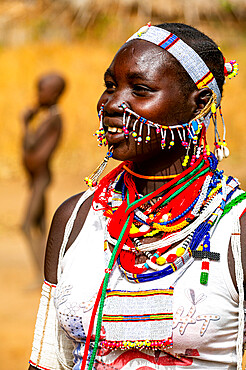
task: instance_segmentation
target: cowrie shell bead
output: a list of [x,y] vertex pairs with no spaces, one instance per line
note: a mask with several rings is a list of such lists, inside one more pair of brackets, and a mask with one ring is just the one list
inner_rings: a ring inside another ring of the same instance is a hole
[[222,161],[224,157],[222,149],[218,148],[216,150],[215,148],[215,153],[214,153],[216,157],[218,160],[218,161]]
[[229,155],[230,154],[229,151],[228,147],[224,146],[223,147],[223,153],[225,158],[227,158]]

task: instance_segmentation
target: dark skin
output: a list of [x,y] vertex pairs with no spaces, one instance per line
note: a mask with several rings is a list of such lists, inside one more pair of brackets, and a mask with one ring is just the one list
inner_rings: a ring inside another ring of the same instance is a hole
[[[167,125],[173,125],[183,122],[187,122],[194,118],[208,102],[211,91],[207,88],[199,90],[195,88],[185,98],[182,91],[182,87],[178,80],[180,70],[172,68],[172,57],[157,46],[145,41],[131,41],[120,49],[105,74],[105,82],[106,88],[98,102],[98,109],[104,103],[104,123],[106,130],[110,127],[122,128],[122,110],[119,106],[124,101],[128,107],[149,120]],[[182,160],[184,156],[184,148],[177,143],[172,150],[161,150],[160,145],[160,136],[156,135],[150,143],[145,144],[144,138],[142,144],[138,146],[131,135],[132,122],[131,121],[129,139],[125,138],[124,134],[120,132],[107,132],[107,138],[109,146],[113,146],[113,157],[118,160],[133,160],[136,172],[146,175],[159,175],[174,174],[182,172]],[[59,250],[61,245],[66,224],[81,194],[77,194],[62,204],[57,210],[53,219],[48,239],[45,263],[45,278],[52,283],[57,284],[57,267]],[[81,206],[66,248],[69,248],[78,235],[83,225],[92,201],[92,196]],[[137,189],[143,195],[161,186],[163,182],[137,179],[136,183]],[[246,246],[246,229],[245,225],[246,215],[241,218],[242,233],[243,263],[246,274],[246,262],[244,250]],[[235,285],[235,275],[233,258],[230,247],[228,257],[231,275]]]
[[[47,188],[51,181],[51,173],[50,164],[52,156],[60,141],[62,130],[62,120],[60,115],[52,108],[58,101],[64,89],[64,81],[61,76],[54,74],[44,75],[38,82],[37,91],[37,102],[35,106],[25,111],[22,118],[23,138],[23,145],[22,160],[29,179],[30,189],[31,190],[26,212],[22,225],[22,229],[27,239],[36,268],[38,280],[43,278],[44,248],[44,240],[46,236],[46,223],[45,214],[46,208],[45,193]],[[33,120],[41,110],[45,116],[34,130],[31,126]]]

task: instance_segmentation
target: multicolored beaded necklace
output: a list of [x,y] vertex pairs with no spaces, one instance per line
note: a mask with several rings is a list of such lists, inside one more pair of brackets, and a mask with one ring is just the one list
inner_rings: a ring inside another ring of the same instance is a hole
[[[219,255],[210,251],[210,237],[215,226],[222,214],[226,203],[239,185],[237,181],[230,177],[226,178],[221,171],[217,170],[217,160],[214,155],[205,153],[205,155],[200,157],[188,168],[181,174],[171,180],[152,193],[142,196],[137,192],[132,174],[124,168],[128,167],[134,173],[133,162],[124,162],[102,179],[94,195],[93,206],[95,210],[102,209],[107,220],[107,231],[108,235],[107,242],[114,245],[114,247],[108,267],[105,271],[105,277],[99,292],[98,299],[95,305],[93,314],[96,314],[96,307],[99,303],[98,317],[95,344],[95,349],[99,341],[103,312],[104,303],[109,277],[116,261],[123,276],[131,282],[138,283],[159,279],[172,273],[180,268],[193,258],[202,259],[201,284],[206,284],[209,271],[209,260],[219,260]],[[105,340],[100,344],[106,348],[127,348],[125,342],[118,343]],[[146,263],[135,265],[135,257],[141,251],[147,258]],[[164,348],[171,345],[170,340],[160,342],[157,347],[153,343],[153,348]],[[158,240],[145,244],[144,238],[156,235],[160,236]],[[152,344],[148,342],[144,342],[141,347],[151,348]],[[172,245],[179,243],[177,247],[172,251]],[[131,346],[138,348],[138,344],[131,343]],[[157,201],[152,203],[157,196]]]
[[[217,170],[212,171],[211,168],[216,168],[216,160],[212,154],[207,164],[204,160],[200,160],[195,167],[184,176],[176,178],[176,183],[170,183],[159,188],[155,193],[162,193],[162,197],[153,205],[145,206],[145,210],[140,209],[149,196],[142,197],[136,194],[137,199],[131,207],[134,207],[134,217],[128,237],[117,260],[120,269],[130,282],[138,282],[158,279],[171,273],[182,266],[197,248],[211,227],[223,210],[220,204],[223,198],[225,202],[232,189],[239,185],[234,179],[228,178],[225,187],[223,197],[218,203],[216,196],[223,193],[221,182],[225,181],[221,173]],[[111,203],[111,213],[107,209],[108,221],[108,242],[115,245],[121,229],[121,208],[124,202],[126,185],[124,179],[128,174],[124,171],[119,177]],[[177,244],[188,232],[188,236],[174,252],[166,256],[165,252],[170,248],[170,236]],[[139,238],[150,237],[160,233],[160,240],[146,245],[141,242]],[[148,259],[144,264],[135,265],[135,255],[140,252],[144,253]],[[208,227],[203,227],[202,232],[198,233],[194,230],[202,223],[207,223]],[[156,270],[149,274],[142,274],[149,269]],[[186,234],[179,232],[186,228]],[[156,251],[153,255],[149,252],[152,250]],[[214,213],[210,218],[211,208]],[[168,267],[161,267],[169,263]],[[191,236],[194,231],[196,235]],[[182,194],[182,198],[178,195]]]

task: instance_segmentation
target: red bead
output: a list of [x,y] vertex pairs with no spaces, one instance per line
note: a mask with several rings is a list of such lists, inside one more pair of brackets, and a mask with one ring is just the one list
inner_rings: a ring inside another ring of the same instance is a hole
[[209,261],[202,261],[202,270],[209,270]]
[[171,263],[175,261],[177,259],[177,255],[175,254],[171,254],[169,255],[168,255],[166,259],[167,263]]

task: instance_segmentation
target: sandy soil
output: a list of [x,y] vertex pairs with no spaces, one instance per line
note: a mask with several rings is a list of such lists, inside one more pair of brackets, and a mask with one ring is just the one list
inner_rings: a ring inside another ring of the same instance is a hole
[[[31,257],[29,251],[19,227],[27,196],[27,188],[23,179],[19,181],[15,180],[0,180],[0,200],[1,204],[0,215],[0,303],[0,320],[1,324],[0,331],[0,370],[22,370],[28,368],[28,362],[31,349],[33,333],[40,295],[40,288],[32,289],[28,289],[34,279],[35,275]],[[76,178],[72,180],[66,181],[63,176],[58,176],[55,183],[51,187],[48,195],[49,203],[49,222],[54,211],[61,202],[72,194],[80,191],[82,184],[81,178]]]

